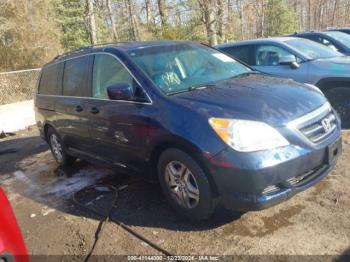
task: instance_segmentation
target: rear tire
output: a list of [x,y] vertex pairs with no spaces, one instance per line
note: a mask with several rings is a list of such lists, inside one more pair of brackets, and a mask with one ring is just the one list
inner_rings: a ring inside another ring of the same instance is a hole
[[65,147],[60,137],[56,131],[52,128],[49,128],[47,132],[47,139],[53,156],[58,164],[63,167],[66,167],[72,164],[76,161],[76,157],[70,156],[67,152]]
[[350,87],[338,87],[328,90],[325,94],[332,106],[334,108],[341,119],[342,123],[342,128],[350,128]]
[[185,152],[177,149],[168,149],[161,154],[158,163],[158,176],[162,190],[168,201],[179,214],[184,215],[191,220],[201,220],[209,218],[212,214],[214,210],[214,203],[210,184],[203,170],[197,162]]

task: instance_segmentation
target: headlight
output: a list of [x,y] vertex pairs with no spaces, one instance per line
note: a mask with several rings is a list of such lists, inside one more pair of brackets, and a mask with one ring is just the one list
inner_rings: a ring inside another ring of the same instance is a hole
[[236,151],[245,152],[250,152],[263,150],[275,148],[284,146],[289,145],[289,142],[275,129],[267,124],[260,122],[255,121],[241,120],[218,118],[210,118],[208,122],[222,140]]

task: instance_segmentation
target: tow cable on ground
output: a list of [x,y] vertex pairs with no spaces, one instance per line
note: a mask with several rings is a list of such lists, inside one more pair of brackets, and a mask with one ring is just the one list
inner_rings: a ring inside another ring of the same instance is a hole
[[[87,262],[90,258],[100,238],[102,232],[106,223],[110,221],[115,223],[130,234],[147,244],[161,253],[166,256],[173,256],[173,255],[159,246],[133,230],[133,229],[116,219],[112,217],[112,213],[113,209],[117,207],[116,205],[118,198],[119,194],[118,192],[126,188],[128,186],[122,186],[117,189],[117,188],[111,185],[101,185],[94,185],[87,187],[80,191],[74,193],[72,199],[75,204],[89,212],[92,212],[99,217],[102,217],[99,224],[95,234],[95,240],[93,245],[89,253],[84,261]],[[94,201],[97,201],[103,198],[103,194],[108,192],[113,194],[110,204],[106,210],[109,211],[104,214],[90,207]],[[79,201],[79,195],[81,194],[85,196],[92,193],[91,190],[95,190],[95,192],[100,192],[96,195],[96,193],[91,200],[87,202]]]

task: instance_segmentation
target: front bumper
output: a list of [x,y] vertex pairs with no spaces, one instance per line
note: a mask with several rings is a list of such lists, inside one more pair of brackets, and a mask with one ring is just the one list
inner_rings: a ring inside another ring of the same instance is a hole
[[[232,210],[246,211],[259,210],[273,206],[290,198],[299,192],[303,191],[317,183],[333,169],[341,153],[341,141],[340,132],[326,146],[316,149],[306,149],[298,146],[292,145],[282,148],[273,150],[249,153],[239,153],[231,149],[227,149],[216,156],[209,160],[209,169],[225,207]],[[333,159],[329,159],[329,148],[335,149]]]

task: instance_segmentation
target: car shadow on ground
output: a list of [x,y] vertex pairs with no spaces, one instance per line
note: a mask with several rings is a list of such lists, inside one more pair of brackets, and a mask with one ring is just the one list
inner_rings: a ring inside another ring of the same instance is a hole
[[[162,228],[183,231],[199,231],[218,227],[241,218],[241,213],[228,211],[220,207],[211,219],[201,222],[192,222],[177,213],[169,206],[162,193],[159,184],[146,181],[140,176],[132,176],[101,166],[91,164],[84,161],[78,161],[68,168],[62,168],[57,165],[44,142],[38,137],[28,137],[26,138],[18,138],[1,142],[2,148],[14,148],[19,151],[13,153],[0,155],[0,164],[7,164],[1,167],[0,174],[0,185],[6,173],[7,184],[11,186],[9,191],[29,198],[44,205],[73,215],[101,220],[112,205],[114,206],[110,215],[111,220],[131,226]],[[103,185],[108,188],[119,188],[117,201],[114,203],[112,190],[91,193],[88,189],[96,185]]]
[[4,174],[13,172],[17,170],[17,164],[22,160],[26,158],[48,150],[47,144],[38,136],[31,136],[29,137],[17,137],[13,139],[6,140],[0,139],[0,176]]
[[[150,182],[138,177],[116,172],[107,176],[98,181],[93,185],[84,188],[76,192],[74,197],[69,200],[73,209],[68,210],[71,214],[99,219],[107,215],[108,211],[113,204],[114,206],[110,215],[111,220],[131,226],[149,227],[156,228],[164,228],[172,230],[187,231],[200,231],[215,228],[239,219],[243,213],[225,210],[224,208],[218,207],[214,214],[210,219],[199,222],[192,222],[188,219],[177,213],[171,208],[163,195],[159,184]],[[85,190],[95,185],[110,188],[119,188],[117,199],[114,203],[114,192],[110,191],[106,192],[96,192],[91,193],[91,190]],[[95,214],[101,214],[100,218]]]

